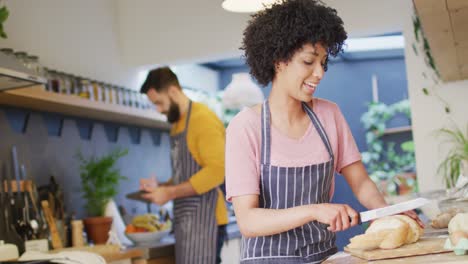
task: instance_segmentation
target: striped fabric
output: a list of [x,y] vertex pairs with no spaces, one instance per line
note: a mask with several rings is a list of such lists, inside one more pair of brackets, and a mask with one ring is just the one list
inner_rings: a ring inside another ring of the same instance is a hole
[[[218,192],[214,189],[204,194],[180,199],[174,200],[174,226],[176,242],[175,248],[176,260],[176,264],[214,264],[216,260],[217,231],[218,229],[215,213]],[[190,102],[189,109],[187,115],[186,128],[183,132],[171,137],[171,156],[174,179],[174,184],[179,184],[188,180],[194,174],[201,169],[192,156],[188,148],[186,138],[190,116],[192,103]]]
[[[328,138],[317,116],[307,104],[303,103],[303,107],[308,115],[326,147],[330,156],[329,161],[302,167],[279,167],[270,165],[271,144],[270,112],[267,99],[262,106],[262,157],[259,205],[261,208],[282,209],[309,204],[328,203],[330,198],[330,189],[334,175],[333,165],[334,157]],[[335,234],[327,230],[325,225],[314,220],[302,226],[276,235],[251,238],[242,238],[241,251],[241,263],[319,263],[337,251],[335,244]]]

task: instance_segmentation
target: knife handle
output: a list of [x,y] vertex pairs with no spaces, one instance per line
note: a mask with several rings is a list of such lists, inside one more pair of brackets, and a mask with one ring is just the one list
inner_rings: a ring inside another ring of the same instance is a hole
[[[358,216],[358,225],[361,225],[362,224],[361,219],[359,214]],[[349,222],[351,223],[352,222],[352,218],[348,216]]]

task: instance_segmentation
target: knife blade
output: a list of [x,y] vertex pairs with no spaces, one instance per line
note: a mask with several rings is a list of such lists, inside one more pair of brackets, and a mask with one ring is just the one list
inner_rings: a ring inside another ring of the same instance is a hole
[[383,217],[397,214],[418,208],[428,204],[430,200],[423,198],[417,198],[412,200],[411,200],[384,207],[372,210],[365,211],[360,213],[360,221],[361,223],[377,219]]

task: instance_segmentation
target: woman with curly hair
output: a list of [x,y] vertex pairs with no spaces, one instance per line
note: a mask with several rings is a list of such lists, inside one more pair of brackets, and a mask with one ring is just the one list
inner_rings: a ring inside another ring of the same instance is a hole
[[[319,263],[336,252],[335,233],[356,225],[359,220],[358,213],[347,204],[330,204],[334,189],[334,173],[338,172],[344,176],[358,199],[365,207],[372,209],[386,206],[386,202],[365,170],[357,147],[349,127],[338,106],[334,103],[314,96],[325,73],[329,56],[335,56],[340,52],[347,35],[343,27],[343,22],[334,9],[324,6],[321,2],[312,0],[291,0],[281,2],[255,14],[244,31],[243,49],[252,74],[262,86],[272,84],[271,94],[263,104],[243,109],[231,122],[227,130],[226,147],[226,181],[227,199],[232,201],[242,237],[241,263]],[[414,218],[418,217],[413,213],[409,213]]]

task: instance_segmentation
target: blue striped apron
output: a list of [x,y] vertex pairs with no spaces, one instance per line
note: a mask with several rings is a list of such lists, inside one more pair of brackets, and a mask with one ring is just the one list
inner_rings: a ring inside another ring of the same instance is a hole
[[[216,260],[217,235],[218,229],[215,212],[217,197],[217,191],[214,189],[203,194],[174,200],[174,228],[176,241],[175,245],[176,264],[214,264]],[[192,103],[190,102],[187,114],[184,131],[171,137],[171,156],[174,179],[175,184],[183,183],[200,170],[201,166],[195,161],[190,152],[187,143],[187,134],[191,111]]]
[[[278,167],[270,164],[271,148],[271,136],[270,111],[267,99],[262,106],[262,126],[261,165],[259,207],[270,209],[282,209],[309,204],[328,203],[330,199],[330,189],[334,175],[334,157],[330,143],[324,129],[316,115],[307,104],[303,102],[303,108],[308,115],[326,147],[330,157],[327,162],[300,167]],[[249,238],[242,237],[241,252],[241,263],[319,263],[323,261],[329,256],[337,252],[335,244],[335,234],[327,230],[326,225],[316,221],[312,221],[300,227],[281,233],[269,236]]]

